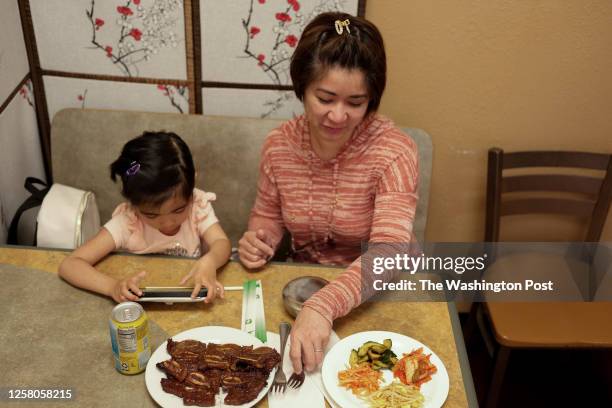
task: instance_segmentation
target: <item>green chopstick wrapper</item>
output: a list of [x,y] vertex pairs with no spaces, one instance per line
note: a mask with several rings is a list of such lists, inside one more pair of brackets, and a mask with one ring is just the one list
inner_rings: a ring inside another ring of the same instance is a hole
[[260,280],[248,280],[243,283],[243,295],[242,318],[242,330],[256,337],[265,344],[267,341],[267,333],[265,323],[265,315],[264,310],[262,285]]

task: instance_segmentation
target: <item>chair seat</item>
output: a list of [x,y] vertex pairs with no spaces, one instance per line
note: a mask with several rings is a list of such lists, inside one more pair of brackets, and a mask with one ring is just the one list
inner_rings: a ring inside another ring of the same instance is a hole
[[[518,283],[523,285],[523,290],[513,292],[505,291],[496,292],[490,291],[485,292],[484,296],[487,302],[495,302],[518,301],[526,302],[565,301],[580,301],[589,299],[589,266],[586,262],[566,255],[565,246],[561,245],[558,249],[552,247],[549,252],[545,252],[541,249],[533,250],[529,252],[518,252],[499,255],[495,261],[487,267],[482,277],[486,282],[497,282]],[[550,291],[540,291],[526,288],[525,284],[528,279],[537,282],[547,282],[552,281],[554,290]]]
[[[556,292],[535,292],[528,294],[522,292],[516,295],[526,302],[507,302],[509,294],[504,294],[505,298],[497,295],[496,301],[490,301],[486,303],[495,336],[500,344],[511,347],[612,347],[612,324],[602,324],[612,319],[612,302],[578,302],[588,291],[588,279],[581,279],[588,275],[588,264],[579,260],[556,254],[532,252],[507,255],[492,264],[486,271],[486,280],[520,281],[526,279],[543,280],[552,279],[555,283]],[[558,300],[576,300],[574,302]]]
[[571,347],[612,347],[612,324],[605,324],[612,319],[612,302],[593,302],[589,303],[559,302],[517,303],[519,302],[505,303],[496,302],[486,304],[496,339],[502,345],[515,348],[546,347],[556,348]]

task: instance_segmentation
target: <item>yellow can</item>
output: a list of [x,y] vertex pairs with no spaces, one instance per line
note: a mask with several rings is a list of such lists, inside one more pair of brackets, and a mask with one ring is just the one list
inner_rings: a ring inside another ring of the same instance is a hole
[[144,371],[151,354],[151,349],[149,335],[148,319],[144,310],[140,304],[133,302],[123,302],[113,308],[109,322],[112,349],[114,354],[115,366],[118,371],[123,374],[131,375],[140,373]]

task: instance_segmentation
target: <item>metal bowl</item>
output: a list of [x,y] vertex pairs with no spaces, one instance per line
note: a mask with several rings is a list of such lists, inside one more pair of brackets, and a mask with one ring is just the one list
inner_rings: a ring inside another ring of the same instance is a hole
[[328,281],[322,278],[313,276],[303,276],[295,279],[287,283],[283,289],[282,293],[284,306],[288,314],[295,318],[302,308],[305,301],[316,292],[329,283]]

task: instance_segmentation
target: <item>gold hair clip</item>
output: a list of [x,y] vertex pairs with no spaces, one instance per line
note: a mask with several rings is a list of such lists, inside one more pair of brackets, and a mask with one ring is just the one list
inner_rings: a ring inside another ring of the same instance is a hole
[[340,36],[343,32],[345,27],[347,31],[350,35],[350,28],[349,30],[350,20],[348,19],[343,20],[345,21],[337,20],[335,22],[335,27],[336,31]]

